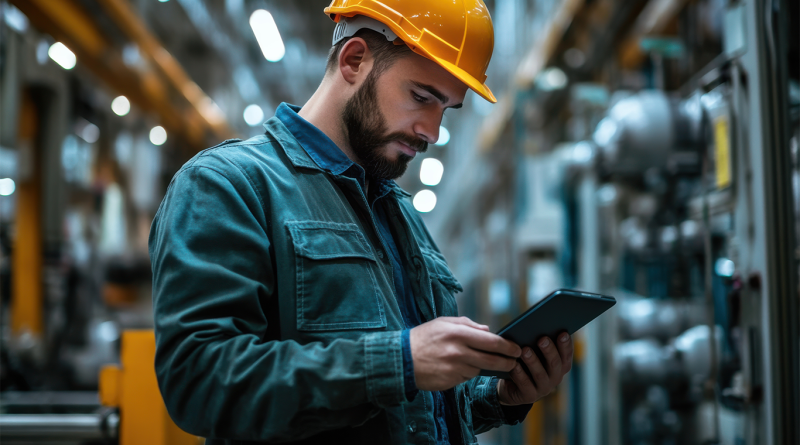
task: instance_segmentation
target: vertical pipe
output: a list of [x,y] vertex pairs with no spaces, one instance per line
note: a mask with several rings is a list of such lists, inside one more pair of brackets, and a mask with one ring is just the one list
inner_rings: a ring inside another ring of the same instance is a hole
[[[603,334],[600,319],[582,329],[586,347],[584,371],[581,383],[582,393],[581,397],[582,411],[581,415],[584,424],[580,426],[584,445],[600,445],[606,443],[603,416],[603,406],[605,402],[602,359],[603,349]],[[587,172],[578,186],[579,240],[577,248],[579,252],[578,281],[580,288],[592,292],[600,291],[599,263],[600,253],[596,195],[596,179],[593,172]]]
[[[36,340],[41,338],[43,327],[42,311],[43,289],[42,271],[43,267],[43,245],[41,223],[41,192],[39,136],[39,112],[29,90],[24,92],[21,100],[18,145],[21,161],[20,173],[17,188],[17,212],[15,222],[16,235],[13,241],[12,270],[11,327],[13,337],[20,338],[30,335]],[[22,345],[29,344],[27,339]]]

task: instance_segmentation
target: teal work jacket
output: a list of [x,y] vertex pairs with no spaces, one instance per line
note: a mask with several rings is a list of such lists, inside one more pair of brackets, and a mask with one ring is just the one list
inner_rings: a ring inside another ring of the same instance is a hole
[[[435,443],[432,393],[423,391],[407,401],[400,339],[404,324],[394,293],[391,260],[385,255],[368,203],[356,179],[331,173],[319,167],[278,118],[273,117],[265,125],[267,134],[244,141],[231,140],[197,154],[176,173],[152,223],[149,244],[153,278],[157,378],[168,412],[179,427],[190,433],[212,439],[210,443],[272,443],[423,444]],[[423,321],[458,315],[454,293],[462,290],[404,191],[395,185],[390,199],[382,199],[405,264]],[[477,443],[475,434],[503,425],[522,422],[530,406],[501,407],[497,399],[497,378],[477,377],[455,388],[455,400],[464,444]]]

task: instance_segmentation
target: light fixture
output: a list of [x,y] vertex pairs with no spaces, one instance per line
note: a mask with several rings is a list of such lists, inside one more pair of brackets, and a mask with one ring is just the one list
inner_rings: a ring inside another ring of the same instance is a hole
[[15,189],[15,182],[10,178],[4,178],[0,180],[0,196],[8,196],[14,193]]
[[420,168],[420,180],[424,185],[433,186],[437,185],[440,183],[443,173],[443,164],[438,159],[432,158],[424,158]]
[[735,271],[735,266],[734,262],[727,258],[719,258],[715,263],[715,271],[719,276],[728,278],[732,277]]
[[130,103],[128,99],[124,96],[118,96],[112,101],[111,106],[113,112],[119,116],[124,116],[128,114],[130,110]]
[[264,114],[261,107],[255,104],[251,104],[245,108],[243,115],[245,122],[250,126],[256,126],[262,123],[264,118]]
[[442,146],[448,143],[450,139],[450,134],[448,130],[443,126],[440,126],[439,137],[439,138],[435,144],[435,145],[440,146]]
[[434,192],[430,190],[421,190],[414,196],[413,200],[413,204],[416,210],[422,213],[426,213],[432,211],[436,205],[437,200]]
[[540,73],[537,77],[537,82],[541,90],[546,91],[552,91],[564,88],[567,84],[568,80],[566,75],[562,70],[557,67],[550,67]]
[[85,141],[90,144],[96,143],[99,138],[100,132],[98,127],[94,124],[86,122],[85,126],[81,129],[79,136]]
[[273,16],[266,10],[260,9],[253,12],[250,18],[249,22],[265,58],[271,62],[278,62],[285,56],[285,48]]
[[152,144],[158,146],[162,145],[166,142],[167,138],[167,134],[164,128],[160,126],[157,126],[152,128],[149,134],[149,137]]
[[21,34],[25,33],[28,28],[29,22],[27,16],[14,6],[9,4],[5,4],[0,7],[4,12],[5,20],[7,25]]
[[49,57],[66,70],[70,70],[76,66],[76,55],[61,42],[57,42],[49,47],[48,53]]

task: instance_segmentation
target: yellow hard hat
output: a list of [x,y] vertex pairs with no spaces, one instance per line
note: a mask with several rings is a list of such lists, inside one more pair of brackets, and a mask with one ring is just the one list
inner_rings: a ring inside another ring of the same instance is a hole
[[493,51],[494,37],[492,20],[483,0],[334,0],[324,11],[337,23],[344,17],[366,16],[384,24],[399,38],[415,52],[437,63],[482,97],[493,103],[498,102],[485,83],[486,73]]

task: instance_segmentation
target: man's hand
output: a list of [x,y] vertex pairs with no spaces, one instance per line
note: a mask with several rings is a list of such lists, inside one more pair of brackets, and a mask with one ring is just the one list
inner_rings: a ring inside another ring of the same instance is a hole
[[520,357],[522,352],[519,346],[490,332],[488,327],[476,323],[465,317],[440,317],[411,329],[410,334],[410,342],[416,385],[419,390],[434,391],[447,390],[478,375],[481,369],[501,371],[511,371],[517,363],[516,358]]
[[539,340],[539,346],[544,356],[546,362],[544,366],[531,348],[527,347],[523,348],[522,359],[533,377],[533,382],[524,371],[519,362],[510,373],[512,380],[501,379],[498,383],[498,397],[501,405],[516,405],[533,403],[551,393],[562,380],[563,376],[571,369],[573,357],[573,343],[571,338],[566,332],[558,336],[557,346],[546,337]]

